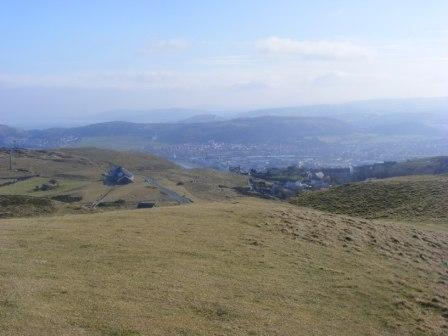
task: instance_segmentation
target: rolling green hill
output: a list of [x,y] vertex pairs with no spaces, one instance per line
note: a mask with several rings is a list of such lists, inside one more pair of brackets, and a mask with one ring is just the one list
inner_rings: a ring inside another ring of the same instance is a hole
[[421,175],[370,181],[344,185],[321,191],[303,193],[291,202],[300,206],[304,206],[340,214],[345,214],[367,218],[382,218],[418,221],[427,221],[448,222],[448,175]]

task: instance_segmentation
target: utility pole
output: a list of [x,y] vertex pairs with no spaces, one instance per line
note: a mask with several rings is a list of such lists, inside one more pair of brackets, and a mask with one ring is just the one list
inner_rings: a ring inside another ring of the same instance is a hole
[[14,149],[16,145],[16,141],[13,141],[13,145],[10,149],[9,164],[9,169],[10,171],[14,170],[12,168],[12,162]]
[[11,146],[10,150],[9,161],[9,170],[12,171],[12,155],[13,149]]

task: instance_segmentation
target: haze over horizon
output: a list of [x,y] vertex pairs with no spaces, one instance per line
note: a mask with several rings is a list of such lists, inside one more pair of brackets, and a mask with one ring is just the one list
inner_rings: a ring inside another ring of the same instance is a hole
[[393,2],[382,0],[367,4],[352,0],[313,3],[293,1],[233,1],[206,3],[199,1],[136,1],[125,3],[118,1],[98,1],[64,3],[48,1],[17,1],[4,3],[0,15],[0,30],[2,37],[0,48],[0,124],[29,125],[63,125],[77,120],[84,122],[105,111],[118,109],[145,110],[176,107],[224,111],[244,111],[260,108],[332,103],[381,98],[448,97],[448,2],[439,0],[425,2],[397,0]]

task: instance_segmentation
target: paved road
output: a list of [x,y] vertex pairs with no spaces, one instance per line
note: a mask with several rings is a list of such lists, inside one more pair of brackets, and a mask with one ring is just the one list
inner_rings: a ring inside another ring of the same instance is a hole
[[172,200],[178,203],[179,204],[185,204],[192,203],[192,200],[184,196],[179,195],[178,193],[174,191],[164,187],[160,185],[156,179],[152,177],[145,177],[145,182],[159,189],[161,193],[165,194],[166,195]]

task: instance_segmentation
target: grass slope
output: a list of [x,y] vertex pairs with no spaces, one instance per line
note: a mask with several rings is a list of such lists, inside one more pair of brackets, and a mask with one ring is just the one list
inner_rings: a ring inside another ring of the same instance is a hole
[[54,214],[57,208],[54,202],[49,199],[45,198],[32,197],[19,195],[0,195],[0,218],[9,217],[15,217],[30,216],[41,215]]
[[[0,185],[0,195],[19,195],[49,198],[57,196],[66,195],[82,198],[78,205],[88,206],[107,194],[104,201],[111,202],[119,200],[125,200],[124,207],[134,208],[139,201],[152,201],[160,205],[176,204],[166,193],[144,181],[146,177],[152,177],[162,186],[194,201],[214,200],[219,201],[238,196],[232,187],[247,185],[246,179],[237,175],[205,170],[186,170],[164,159],[143,153],[133,152],[124,152],[91,148],[79,148],[77,149],[64,149],[49,151],[18,150],[14,155],[14,165],[15,171],[9,171],[9,152],[0,150],[0,177],[2,184],[9,182],[11,177],[28,176],[32,178],[12,184]],[[122,165],[134,173],[136,182],[126,186],[111,187],[103,184],[102,175],[113,164]],[[49,179],[57,179],[58,187],[51,190],[41,191],[34,191],[34,187],[47,183]]]
[[444,262],[448,256],[448,234],[413,228],[408,225],[380,223],[323,213],[286,204],[241,198],[241,203],[201,203],[185,206],[84,215],[67,215],[62,217],[0,220],[0,332],[6,336],[75,335],[111,336],[122,335],[224,335],[441,335],[447,332],[448,308],[446,266]]
[[310,207],[334,213],[345,214],[367,218],[380,218],[397,219],[417,221],[426,220],[446,223],[448,219],[448,175],[436,175],[434,176],[414,176],[395,178],[343,185],[322,191],[302,193],[292,203],[302,206]]

